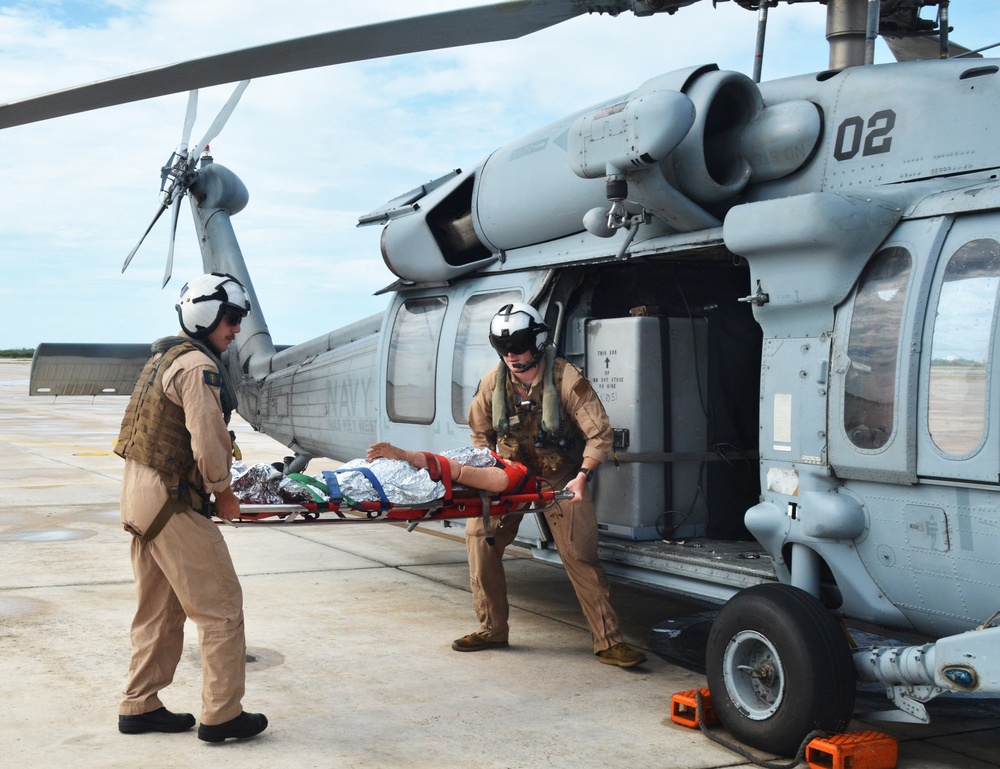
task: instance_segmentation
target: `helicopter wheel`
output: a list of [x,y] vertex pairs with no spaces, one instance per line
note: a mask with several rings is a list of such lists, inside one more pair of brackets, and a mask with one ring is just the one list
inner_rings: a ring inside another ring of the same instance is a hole
[[856,673],[847,640],[831,613],[805,591],[783,584],[763,584],[743,590],[724,605],[711,628],[706,651],[706,674],[716,712],[727,731],[745,744],[780,755],[794,755],[810,731],[845,732],[852,717],[856,690]]

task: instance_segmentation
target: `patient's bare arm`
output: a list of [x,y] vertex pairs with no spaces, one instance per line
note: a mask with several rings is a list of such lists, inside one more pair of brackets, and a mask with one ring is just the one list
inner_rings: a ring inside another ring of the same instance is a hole
[[[453,459],[448,459],[452,481],[468,487],[497,493],[503,491],[507,486],[508,480],[505,471],[498,467],[475,467],[462,465]],[[366,454],[366,460],[370,462],[380,458],[403,460],[419,469],[427,469],[427,459],[421,452],[405,450],[386,442],[378,442],[370,446]]]

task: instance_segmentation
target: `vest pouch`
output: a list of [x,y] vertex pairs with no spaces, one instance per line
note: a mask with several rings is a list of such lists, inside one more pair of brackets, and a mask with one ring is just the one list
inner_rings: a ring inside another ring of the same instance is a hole
[[566,453],[558,449],[537,449],[537,457],[541,464],[543,477],[550,477],[557,474],[566,465],[568,457]]
[[515,437],[511,435],[506,435],[498,438],[497,443],[497,452],[502,458],[513,461],[518,461],[519,445]]

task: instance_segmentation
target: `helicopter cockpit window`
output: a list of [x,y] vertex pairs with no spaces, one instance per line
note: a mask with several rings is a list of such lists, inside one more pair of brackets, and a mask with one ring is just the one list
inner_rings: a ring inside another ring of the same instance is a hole
[[911,269],[911,256],[904,248],[892,247],[879,252],[869,263],[862,275],[853,309],[848,346],[849,369],[847,375],[844,408],[844,428],[851,442],[860,449],[879,449],[887,444],[892,434],[894,424],[897,362],[905,296]]
[[991,239],[978,239],[965,244],[952,256],[946,267],[935,314],[930,367],[928,411],[928,428],[935,446],[947,455],[960,456],[971,454],[981,445],[986,435],[988,358],[993,345],[994,323],[1000,277],[1000,244]]
[[462,310],[457,333],[453,364],[452,399],[452,417],[457,424],[467,424],[469,410],[479,382],[484,374],[498,363],[497,355],[489,343],[489,328],[491,319],[498,310],[506,304],[524,301],[520,289],[473,295]]
[[387,364],[387,414],[392,421],[425,424],[433,423],[435,413],[435,383],[439,341],[447,303],[443,296],[410,300],[404,303],[398,312],[392,329]]

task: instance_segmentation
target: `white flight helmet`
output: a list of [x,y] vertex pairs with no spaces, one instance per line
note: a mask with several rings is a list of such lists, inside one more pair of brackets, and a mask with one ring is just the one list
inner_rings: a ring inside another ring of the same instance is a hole
[[248,294],[242,284],[231,275],[219,273],[209,273],[192,280],[181,287],[180,302],[176,306],[182,330],[189,336],[196,339],[204,339],[216,329],[223,316],[228,312],[238,312],[241,318],[250,313],[251,307]]
[[504,306],[495,314],[491,322],[489,337],[491,344],[501,358],[508,353],[519,354],[530,351],[535,359],[539,357],[548,340],[549,331],[540,314],[535,308],[525,303],[512,303]]

